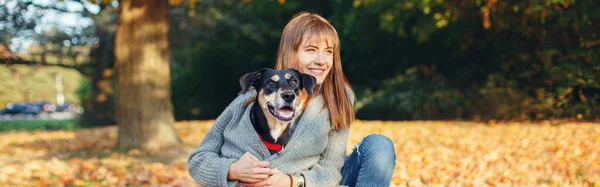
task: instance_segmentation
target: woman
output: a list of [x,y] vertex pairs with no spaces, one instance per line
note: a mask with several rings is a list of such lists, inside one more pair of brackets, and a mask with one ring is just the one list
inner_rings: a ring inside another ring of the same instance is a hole
[[337,32],[323,17],[312,13],[302,12],[293,17],[283,30],[275,69],[295,68],[301,72],[313,75],[317,80],[316,94],[311,100],[299,120],[292,125],[291,138],[286,147],[277,154],[270,155],[251,127],[248,112],[251,107],[243,107],[244,101],[256,96],[256,91],[248,92],[237,97],[218,118],[200,145],[190,156],[188,164],[188,172],[199,183],[206,186],[234,186],[240,184],[246,186],[279,186],[283,187],[294,186],[335,186],[339,185],[356,186],[389,186],[395,165],[395,157],[393,144],[388,138],[380,135],[369,135],[355,148],[349,157],[345,153],[350,125],[354,118],[353,102],[354,94],[342,71],[340,52],[340,44]]

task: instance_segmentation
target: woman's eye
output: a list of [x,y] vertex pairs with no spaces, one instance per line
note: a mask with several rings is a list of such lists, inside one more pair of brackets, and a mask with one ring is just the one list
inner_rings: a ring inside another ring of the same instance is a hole
[[315,52],[316,50],[312,48],[310,48],[305,51],[309,52]]
[[333,54],[333,51],[331,50],[326,50],[325,53],[326,54],[331,55],[329,54]]
[[297,85],[297,81],[296,80],[292,80],[290,83],[290,85],[294,86]]

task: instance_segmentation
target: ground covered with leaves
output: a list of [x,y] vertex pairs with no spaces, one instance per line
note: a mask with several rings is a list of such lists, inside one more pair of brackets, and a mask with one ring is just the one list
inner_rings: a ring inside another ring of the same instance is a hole
[[[548,186],[600,186],[600,123],[566,123],[555,125],[548,123],[488,123],[415,121],[405,122],[357,121],[352,127],[347,152],[366,135],[376,133],[390,137],[394,143],[397,156],[392,186]],[[71,131],[0,132],[0,186],[142,186],[154,184],[161,186],[196,186],[195,181],[187,174],[187,151],[169,157],[159,158],[137,150],[119,150],[112,148],[116,141],[117,131],[115,126]],[[188,146],[193,147],[199,144],[214,121],[190,121],[177,123],[176,128],[179,135]]]

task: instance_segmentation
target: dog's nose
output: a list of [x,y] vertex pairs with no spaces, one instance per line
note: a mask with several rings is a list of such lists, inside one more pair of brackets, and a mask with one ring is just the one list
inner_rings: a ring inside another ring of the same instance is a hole
[[294,101],[295,97],[295,94],[292,92],[283,92],[285,93],[281,93],[280,95],[282,99],[285,99],[283,100],[289,103],[293,101]]

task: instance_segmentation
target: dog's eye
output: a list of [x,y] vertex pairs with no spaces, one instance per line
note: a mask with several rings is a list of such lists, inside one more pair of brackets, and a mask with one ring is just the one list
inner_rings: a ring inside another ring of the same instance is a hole
[[290,83],[290,85],[294,86],[297,85],[297,81],[296,80],[292,80]]
[[270,81],[266,83],[268,84],[266,85],[270,86],[274,86],[276,84],[274,82]]

